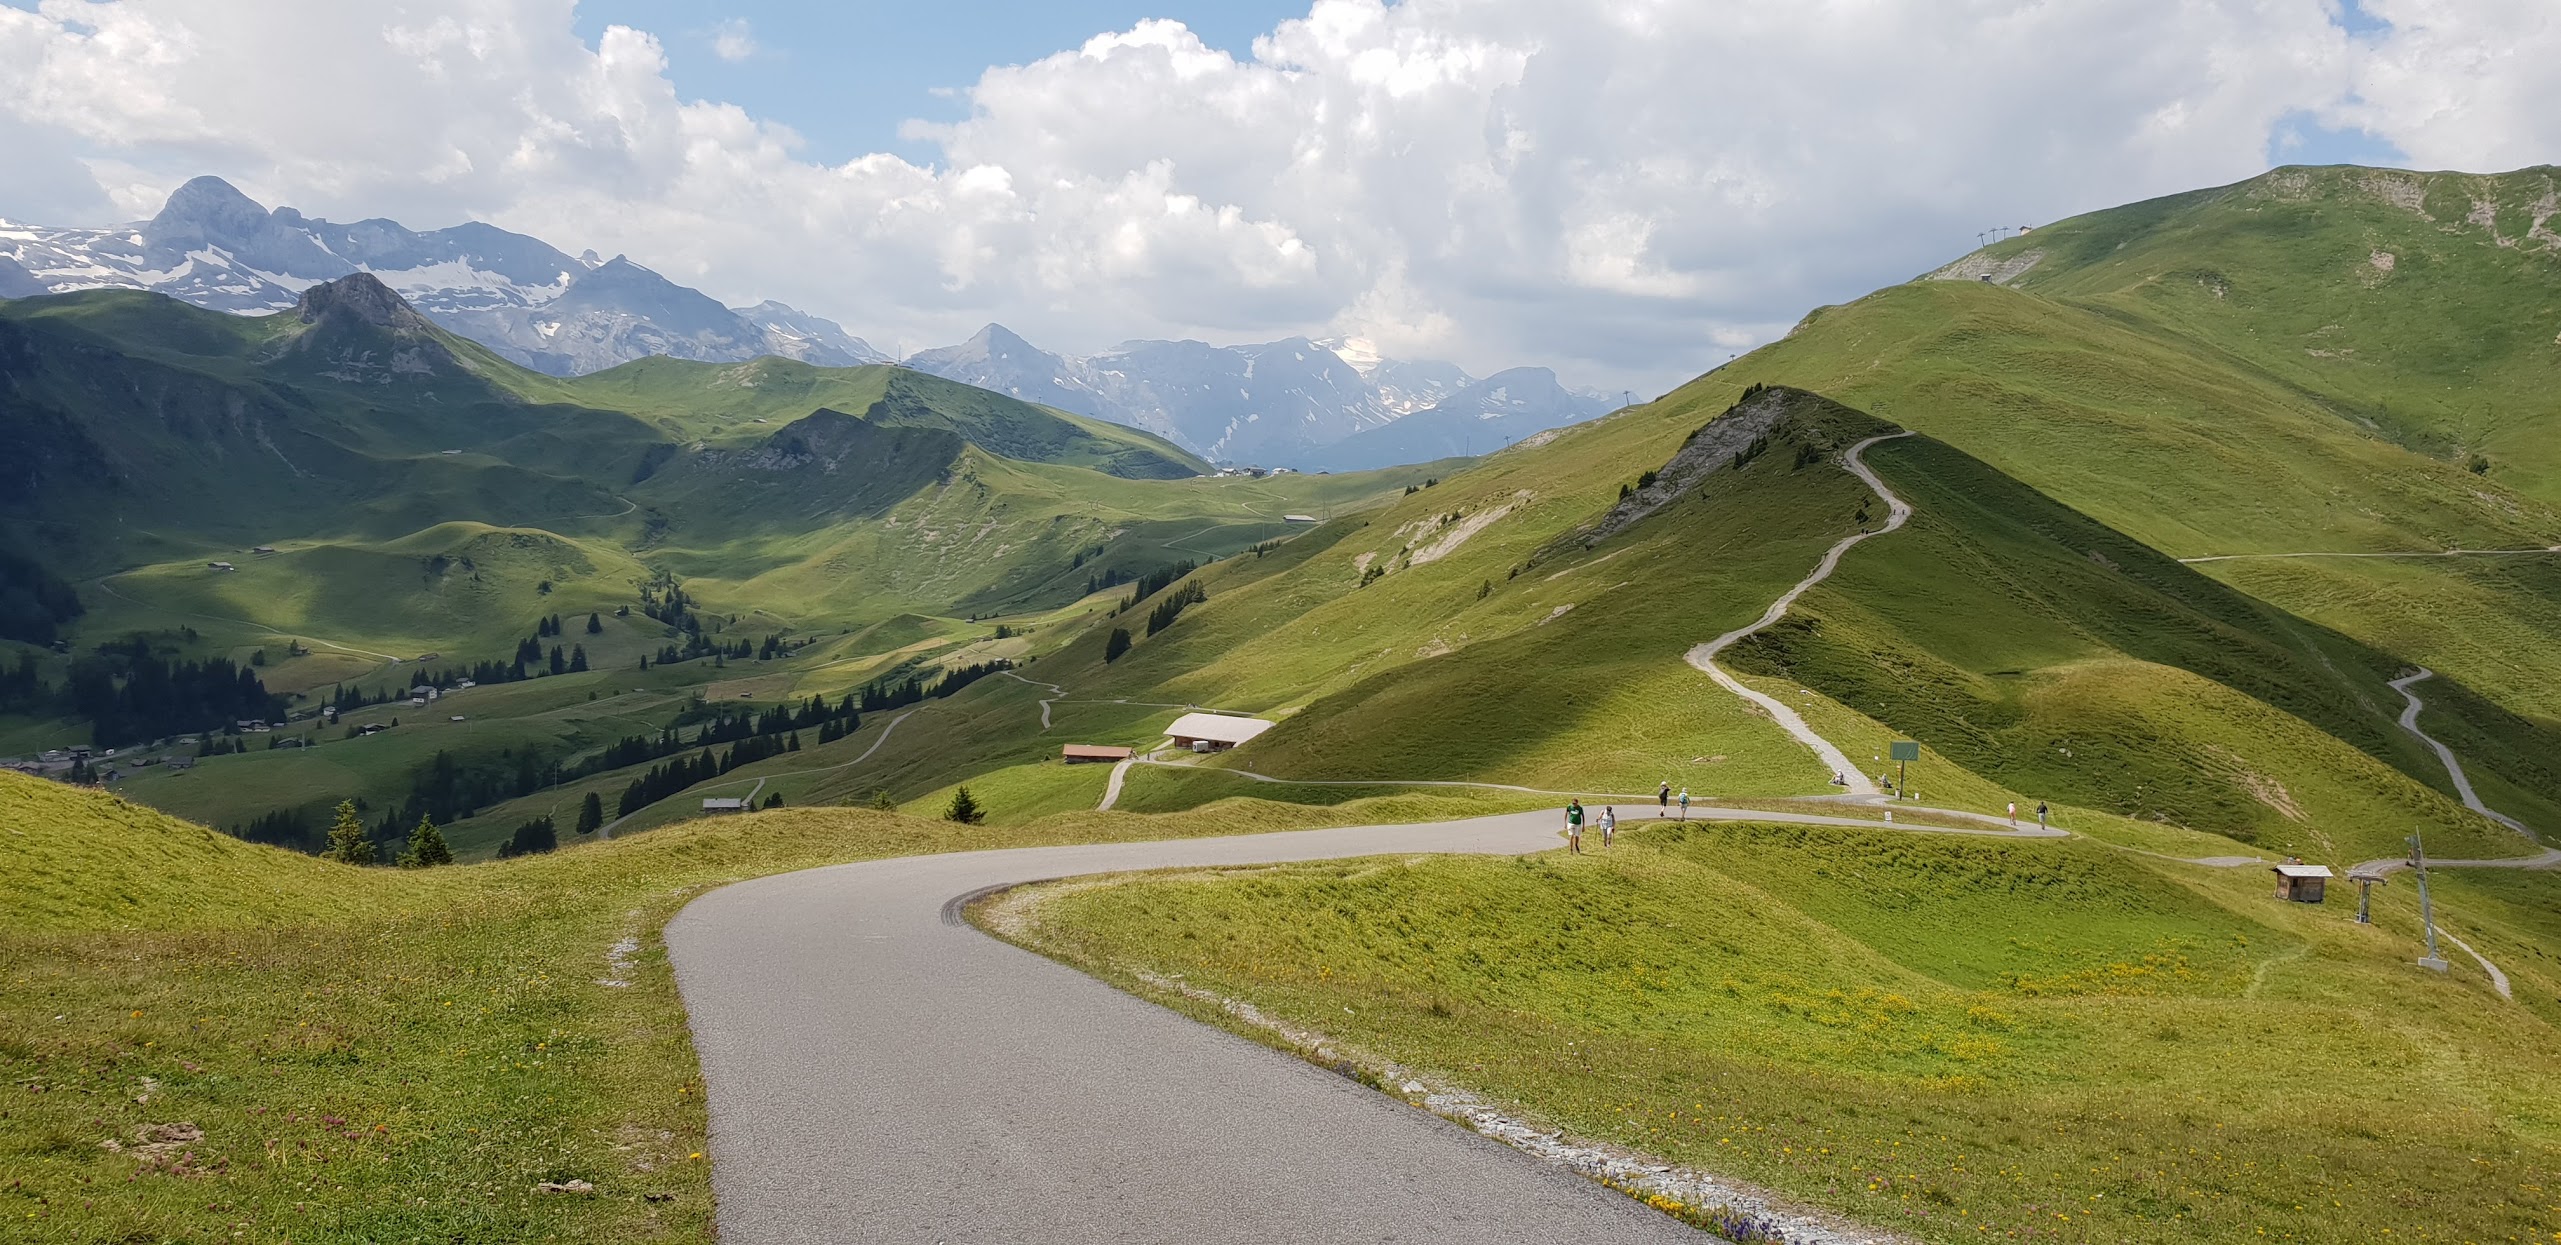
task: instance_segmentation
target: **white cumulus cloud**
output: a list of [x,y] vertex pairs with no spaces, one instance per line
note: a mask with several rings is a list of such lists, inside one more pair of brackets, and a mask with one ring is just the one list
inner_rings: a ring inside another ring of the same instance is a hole
[[[1232,57],[1170,21],[1147,21],[1026,65],[989,68],[970,89],[959,121],[906,128],[939,156],[816,162],[788,124],[677,93],[656,35],[613,26],[590,45],[572,33],[572,0],[412,0],[395,7],[308,0],[47,0],[34,12],[0,6],[0,215],[70,224],[145,216],[186,176],[217,172],[264,201],[333,217],[390,216],[420,228],[479,218],[577,249],[620,252],[734,303],[775,297],[836,318],[884,345],[939,345],[996,318],[1057,349],[1088,350],[1134,335],[1240,340],[1338,331],[1480,369],[1542,361],[1590,383],[1664,386],[1777,333],[1807,308],[1913,275],[1972,245],[1974,233],[2253,175],[2275,135],[2307,116],[2395,143],[2421,165],[2493,169],[2553,160],[2561,140],[2561,21],[2551,0],[2364,0],[2386,29],[2350,37],[2332,0],[1739,0],[1713,5],[1654,0],[1322,0]],[[724,59],[754,53],[743,21],[711,34]]]
[[756,54],[758,46],[748,22],[742,18],[731,18],[720,23],[712,32],[711,45],[715,55],[724,61],[734,63],[745,61]]

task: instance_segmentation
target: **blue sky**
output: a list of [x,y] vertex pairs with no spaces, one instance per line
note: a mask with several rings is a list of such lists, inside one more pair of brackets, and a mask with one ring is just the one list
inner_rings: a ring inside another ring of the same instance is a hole
[[[956,120],[966,108],[953,92],[971,85],[989,66],[1027,63],[1150,17],[1183,22],[1206,43],[1246,59],[1256,36],[1308,11],[1306,0],[1227,0],[1211,3],[1158,0],[948,0],[944,3],[883,3],[878,0],[705,4],[674,0],[585,0],[577,9],[576,30],[591,45],[606,26],[619,24],[651,32],[665,45],[671,79],[683,96],[736,103],[755,116],[788,124],[808,139],[806,158],[827,164],[882,150],[922,162],[938,154],[931,144],[901,141],[897,129],[904,119]],[[742,60],[724,60],[715,47],[728,24],[741,22],[755,49]]]

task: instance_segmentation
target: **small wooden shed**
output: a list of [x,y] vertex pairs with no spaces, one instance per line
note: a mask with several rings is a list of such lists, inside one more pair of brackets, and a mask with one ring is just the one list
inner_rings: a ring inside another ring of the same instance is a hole
[[1096,763],[1113,763],[1130,759],[1134,754],[1134,749],[1129,747],[1071,744],[1062,747],[1062,758],[1065,764]]
[[717,814],[738,813],[749,811],[747,801],[742,798],[706,798],[701,801],[701,811],[706,814]]
[[2328,866],[2295,862],[2274,865],[2271,870],[2277,875],[2276,896],[2287,901],[2318,904],[2324,902],[2326,881],[2335,875]]

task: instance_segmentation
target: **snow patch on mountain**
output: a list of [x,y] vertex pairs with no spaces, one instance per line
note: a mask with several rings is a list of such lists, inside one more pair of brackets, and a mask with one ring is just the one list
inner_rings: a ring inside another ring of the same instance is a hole
[[344,224],[305,216],[290,207],[268,210],[217,177],[200,177],[183,185],[152,220],[106,228],[56,228],[8,223],[0,233],[0,298],[103,288],[143,288],[203,307],[241,314],[264,314],[295,307],[304,290],[356,272],[370,272],[435,322],[522,364],[556,374],[580,374],[658,353],[706,361],[741,361],[770,353],[830,367],[886,362],[888,358],[832,322],[774,302],[734,310],[626,259],[600,260],[592,250],[574,258],[537,239],[476,222],[422,233],[381,218]]
[[1286,463],[1292,456],[1387,425],[1465,389],[1474,379],[1453,364],[1386,359],[1365,338],[1290,339],[1217,347],[1198,341],[1137,340],[1085,357],[1043,351],[1000,325],[990,324],[966,342],[911,355],[906,366],[1033,401],[1151,431],[1215,461]]

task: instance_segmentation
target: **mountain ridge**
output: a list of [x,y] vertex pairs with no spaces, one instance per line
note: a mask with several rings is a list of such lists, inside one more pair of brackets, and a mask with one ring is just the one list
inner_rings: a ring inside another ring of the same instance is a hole
[[[545,241],[474,220],[422,232],[378,216],[344,224],[257,202],[220,177],[200,176],[181,185],[149,220],[102,228],[50,227],[0,221],[0,299],[113,287],[147,289],[214,310],[242,315],[287,310],[309,286],[360,271],[372,273],[434,323],[519,365],[554,376],[575,378],[654,356],[713,363],[739,363],[770,355],[832,368],[895,361],[833,321],[772,300],[733,308],[623,256],[571,255]],[[1317,469],[1318,451],[1435,406],[1479,381],[1453,363],[1388,358],[1360,337],[1289,338],[1220,346],[1194,340],[1133,339],[1091,356],[1052,353],[993,323],[962,343],[912,352],[904,366],[1028,401],[1150,432],[1189,452],[1222,462]],[[1522,414],[1520,435],[1586,418],[1609,407],[1604,397],[1559,389],[1545,411]],[[1357,447],[1323,456],[1324,470],[1369,469],[1403,463]],[[1389,447],[1395,439],[1373,439],[1360,446]]]
[[[1420,431],[1406,438],[1375,435],[1487,384],[1448,363],[1386,359],[1361,339],[1289,337],[1270,342],[1217,346],[1195,340],[1130,340],[1096,355],[1072,356],[1044,350],[1001,324],[991,323],[963,343],[911,353],[902,365],[1031,401],[1144,429],[1213,461],[1324,470],[1360,470],[1454,456],[1467,436]],[[1503,435],[1518,437],[1592,417],[1611,406],[1601,394],[1566,390],[1545,368],[1514,368],[1497,375],[1544,375],[1535,400],[1519,402]],[[1499,445],[1490,435],[1478,449]]]
[[837,367],[885,361],[888,357],[830,322],[778,303],[732,309],[625,258],[572,257],[541,240],[476,221],[420,232],[381,217],[340,224],[284,207],[269,210],[217,176],[187,181],[150,220],[106,228],[57,228],[0,223],[0,297],[118,287],[149,289],[216,310],[240,313],[285,310],[309,285],[360,271],[373,273],[440,324],[534,370],[570,376],[654,353],[721,363],[774,354]]

